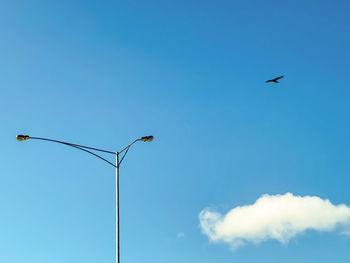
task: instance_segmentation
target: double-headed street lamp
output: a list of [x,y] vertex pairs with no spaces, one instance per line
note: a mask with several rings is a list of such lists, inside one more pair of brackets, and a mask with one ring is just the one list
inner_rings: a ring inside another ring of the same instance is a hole
[[[44,138],[33,137],[26,135],[17,135],[16,138],[17,141],[23,141],[31,139],[54,142],[62,144],[84,151],[106,162],[116,168],[116,263],[120,263],[120,231],[119,225],[120,227],[119,212],[119,167],[130,148],[133,144],[139,141],[148,142],[152,141],[154,137],[152,136],[145,136],[135,140],[120,151],[116,152],[99,149],[91,147],[79,145],[56,140]],[[97,151],[112,154],[116,156],[116,163],[114,164],[106,159],[97,154],[91,151]],[[123,156],[119,159],[119,155],[123,153]]]

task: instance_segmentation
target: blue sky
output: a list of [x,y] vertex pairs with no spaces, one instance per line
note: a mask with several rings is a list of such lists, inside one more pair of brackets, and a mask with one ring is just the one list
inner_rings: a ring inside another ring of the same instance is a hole
[[[121,166],[121,261],[130,263],[143,262],[204,262],[350,262],[350,238],[335,232],[307,231],[284,245],[273,239],[257,245],[249,244],[232,252],[228,244],[210,242],[201,230],[198,217],[202,210],[209,207],[224,214],[237,206],[252,204],[263,194],[277,195],[289,192],[302,196],[310,195],[330,200],[334,204],[350,204],[348,191],[350,168],[348,164],[349,148],[349,110],[350,26],[348,1],[176,1],[66,1],[52,2],[35,0],[29,1],[1,1],[0,16],[0,70],[2,137],[0,184],[0,261],[8,263],[33,262],[114,262],[115,172],[113,168],[85,153],[59,145],[36,141],[16,142],[15,135],[19,133],[50,138],[117,151],[136,138],[151,134],[156,137],[153,143],[135,145]],[[265,85],[265,80],[281,74],[286,76],[279,85]]]

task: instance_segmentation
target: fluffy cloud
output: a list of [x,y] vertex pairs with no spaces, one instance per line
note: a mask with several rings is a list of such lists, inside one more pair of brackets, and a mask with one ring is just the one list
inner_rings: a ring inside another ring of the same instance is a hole
[[203,232],[212,242],[224,242],[230,244],[233,249],[250,242],[257,244],[270,239],[274,239],[286,244],[290,239],[307,230],[326,231],[340,230],[344,235],[350,235],[350,208],[345,205],[334,205],[328,200],[324,200],[316,196],[295,196],[289,192],[283,195],[262,195],[254,204],[250,205],[235,207],[225,215],[213,211],[209,209],[202,210],[199,215],[200,225]]

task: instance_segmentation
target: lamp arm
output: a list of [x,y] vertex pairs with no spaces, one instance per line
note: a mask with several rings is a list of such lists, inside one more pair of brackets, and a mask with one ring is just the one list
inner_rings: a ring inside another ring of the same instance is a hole
[[101,156],[83,148],[93,149],[91,150],[96,150],[104,152],[116,154],[117,153],[103,150],[90,147],[73,144],[56,140],[49,139],[43,138],[34,137],[30,137],[30,139],[35,139],[40,140],[49,141],[57,143],[62,144],[78,149],[86,152],[106,162],[116,168],[116,165],[115,165],[111,162],[102,157]]
[[112,154],[116,154],[116,152],[109,151],[96,148],[86,146],[75,144],[70,143],[56,140],[44,138],[34,137],[29,137],[30,139],[34,139],[48,141],[59,143],[67,145],[73,146],[73,145],[78,147],[83,148],[99,151]]
[[99,155],[85,149],[78,147],[80,146],[72,145],[68,145],[70,146],[86,152],[90,154],[95,156],[95,157],[99,158],[104,161],[116,168],[117,168],[117,166],[111,162],[107,160]]
[[[138,141],[142,140],[141,139],[137,139],[131,143],[124,148],[122,150],[118,152],[119,154],[126,150],[128,150],[128,148],[129,148],[135,143]],[[126,154],[125,152],[124,156]]]
[[[116,168],[120,167],[119,166],[122,162],[129,150],[132,145],[138,141],[152,141],[154,137],[152,136],[145,136],[135,140],[124,148],[119,152],[114,152],[100,149],[81,145],[51,139],[45,138],[35,137],[31,137],[27,135],[17,135],[16,137],[17,141],[22,141],[30,139],[40,140],[53,142],[66,145],[86,152],[106,162]],[[125,152],[124,153],[120,161],[115,164],[107,160],[101,156],[90,151],[88,150],[98,151],[102,152],[116,155],[118,157],[119,153]]]

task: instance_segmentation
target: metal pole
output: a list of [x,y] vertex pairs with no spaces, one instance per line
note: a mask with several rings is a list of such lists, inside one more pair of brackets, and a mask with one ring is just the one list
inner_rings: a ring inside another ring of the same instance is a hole
[[119,229],[119,153],[116,153],[116,263],[120,263],[120,246]]

